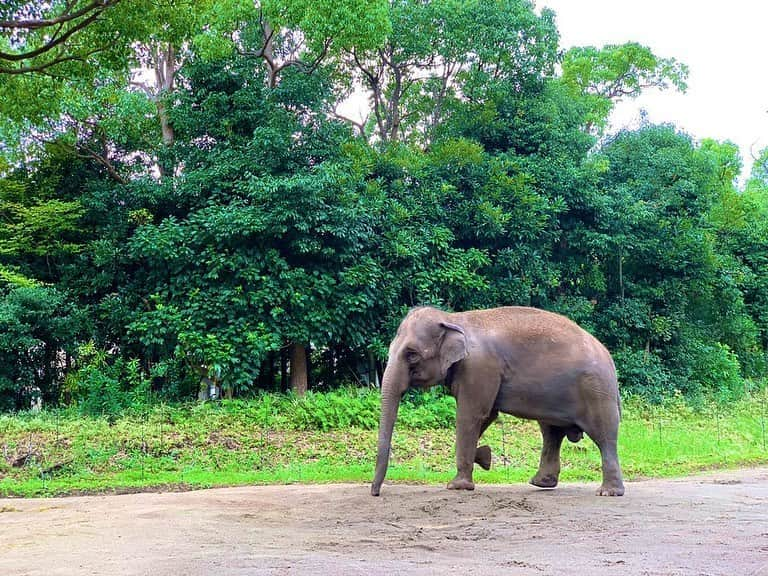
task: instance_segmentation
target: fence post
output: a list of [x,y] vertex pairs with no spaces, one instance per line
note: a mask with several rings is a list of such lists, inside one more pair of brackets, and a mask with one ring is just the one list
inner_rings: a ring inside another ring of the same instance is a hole
[[505,474],[506,482],[509,483],[509,460],[507,455],[506,438],[506,428],[504,418],[500,417],[499,420],[501,425],[502,435],[502,456],[500,460],[503,464],[505,469]]
[[652,407],[653,412],[653,416],[656,421],[656,426],[658,427],[659,431],[659,446],[664,446],[664,438],[662,437],[661,430],[661,417],[657,411],[656,412],[656,407]]
[[763,450],[766,451],[766,427],[765,423],[766,415],[766,397],[768,397],[768,385],[763,389],[762,402],[761,424],[762,432],[762,442]]
[[144,420],[143,425],[141,428],[141,478],[142,484],[145,480],[145,471],[146,447],[146,433],[148,425],[148,408],[146,404],[143,410],[144,416]]
[[719,410],[715,410],[716,422],[717,440],[717,444],[719,447],[721,438],[720,421]]

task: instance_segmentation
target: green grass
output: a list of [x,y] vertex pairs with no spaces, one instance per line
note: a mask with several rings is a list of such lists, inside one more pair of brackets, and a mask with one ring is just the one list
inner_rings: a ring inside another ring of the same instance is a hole
[[[144,413],[127,414],[114,420],[81,416],[72,411],[0,416],[0,496],[43,496],[86,492],[184,489],[245,484],[367,482],[372,478],[376,446],[375,414],[370,415],[371,392],[364,392],[351,401],[343,394],[315,396],[307,400],[266,396],[252,400],[199,405],[157,406]],[[620,458],[626,479],[684,475],[703,470],[767,464],[765,399],[761,397],[721,406],[707,404],[695,411],[678,398],[659,408],[639,402],[625,402],[620,439]],[[440,396],[429,396],[404,403],[394,437],[388,481],[445,483],[454,473],[454,431],[446,411],[453,400]],[[526,482],[537,468],[541,442],[537,424],[504,416],[487,431],[482,442],[490,444],[494,454],[494,468],[487,472],[476,468],[475,480],[482,483]],[[562,481],[598,481],[600,477],[600,451],[586,438],[576,445],[565,441],[562,452]],[[322,421],[309,421],[305,415],[319,401],[325,413]],[[358,404],[368,413],[362,419],[353,416]],[[359,425],[346,427],[350,418]]]

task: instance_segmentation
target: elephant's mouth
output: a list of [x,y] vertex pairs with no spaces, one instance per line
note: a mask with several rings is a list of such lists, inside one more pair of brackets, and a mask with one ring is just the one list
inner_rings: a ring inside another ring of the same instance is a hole
[[425,379],[415,378],[416,379],[411,379],[407,390],[418,390],[430,387],[430,381]]

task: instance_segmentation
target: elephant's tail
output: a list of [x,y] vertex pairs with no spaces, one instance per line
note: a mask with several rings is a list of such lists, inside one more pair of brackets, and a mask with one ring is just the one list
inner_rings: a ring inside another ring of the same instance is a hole
[[616,369],[615,364],[613,358],[609,352],[609,356],[613,370],[613,376],[615,381],[617,396],[617,405],[619,417],[619,420],[621,420],[622,412],[621,400],[621,396],[618,387],[618,381]]

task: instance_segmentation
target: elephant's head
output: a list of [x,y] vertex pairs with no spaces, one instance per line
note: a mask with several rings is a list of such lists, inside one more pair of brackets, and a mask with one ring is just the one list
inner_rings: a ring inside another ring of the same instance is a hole
[[402,322],[395,337],[390,346],[388,362],[383,376],[381,388],[382,398],[376,469],[371,489],[371,495],[378,496],[388,465],[392,434],[401,397],[411,387],[430,387],[445,379],[451,366],[465,358],[467,354],[466,336],[462,327],[448,320],[448,314],[432,308],[419,308],[411,311]]

